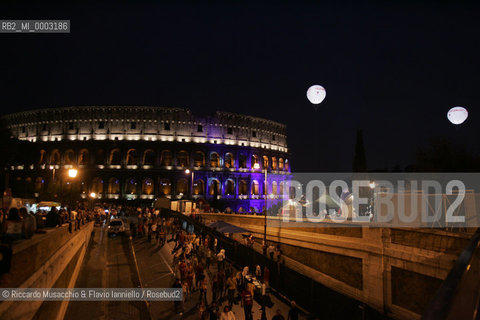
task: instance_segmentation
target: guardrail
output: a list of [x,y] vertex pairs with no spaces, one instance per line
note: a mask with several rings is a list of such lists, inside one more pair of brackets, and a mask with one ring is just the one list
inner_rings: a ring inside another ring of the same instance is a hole
[[422,319],[427,320],[466,319],[479,319],[480,287],[480,227],[472,237],[468,245],[460,255],[454,266],[441,286],[438,290],[423,316]]

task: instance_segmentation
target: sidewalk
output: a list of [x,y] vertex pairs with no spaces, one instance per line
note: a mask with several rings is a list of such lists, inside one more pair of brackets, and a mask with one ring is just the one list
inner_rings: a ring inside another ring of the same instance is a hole
[[[173,259],[171,252],[174,246],[173,242],[167,243],[162,247],[158,247],[154,241],[149,245],[145,236],[133,240],[135,250],[142,279],[142,283],[144,287],[169,287],[173,284],[174,276],[172,263]],[[174,306],[172,302],[152,302],[150,305],[150,313],[153,319],[165,320],[168,319],[180,319],[174,312]],[[181,319],[198,319],[199,315],[197,304],[199,300],[199,291],[195,291],[186,302],[184,308],[185,312]],[[274,296],[270,295],[274,305],[266,310],[267,319],[271,319],[275,314],[277,309],[281,310],[282,314],[286,320],[290,306],[282,302]],[[233,305],[233,311],[237,320],[244,319],[244,311],[240,304]],[[260,305],[255,301],[252,309],[253,319],[257,320],[261,319]],[[210,279],[217,271],[216,263],[212,263],[211,267],[206,273],[206,277],[210,287]],[[212,293],[210,289],[207,292],[207,301],[212,302]],[[221,311],[227,302],[222,299],[218,304]],[[305,319],[301,314],[299,319]],[[168,239],[172,236],[168,235]],[[237,269],[233,268],[237,273]]]

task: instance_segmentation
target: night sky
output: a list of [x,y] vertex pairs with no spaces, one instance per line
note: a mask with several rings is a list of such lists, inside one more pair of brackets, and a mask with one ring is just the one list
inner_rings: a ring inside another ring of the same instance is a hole
[[[413,161],[414,152],[433,136],[451,136],[474,152],[479,152],[480,52],[480,2],[445,1],[388,3],[384,1],[356,4],[318,4],[314,2],[227,4],[160,3],[135,1],[130,4],[86,4],[0,5],[0,19],[71,19],[71,34],[0,34],[0,108],[6,113],[42,107],[91,105],[144,105],[186,107],[198,114],[208,114],[218,110],[238,112],[286,123],[293,171],[351,171],[356,128],[363,129],[368,169],[408,165]],[[306,98],[306,91],[313,83],[326,87],[327,96],[316,112]],[[447,111],[458,104],[469,110],[469,119],[461,127],[450,124],[446,117]]]

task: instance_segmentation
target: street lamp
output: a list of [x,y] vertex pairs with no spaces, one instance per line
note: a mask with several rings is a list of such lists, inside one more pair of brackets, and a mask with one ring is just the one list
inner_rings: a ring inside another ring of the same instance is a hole
[[374,209],[375,193],[375,189],[376,185],[375,181],[371,180],[369,184],[369,186],[372,191],[372,195],[370,209],[370,217],[372,217],[374,213]]
[[93,211],[93,199],[95,199],[96,195],[96,193],[95,192],[91,192],[90,195],[89,194],[91,200],[90,201],[91,208]]
[[75,178],[77,176],[78,172],[78,170],[76,169],[69,169],[68,172],[68,176],[72,178]]
[[194,173],[193,169],[191,172],[188,168],[187,170],[186,168],[185,172],[186,174],[190,174],[191,173],[191,187],[190,185],[191,196],[192,202],[193,200],[193,193],[194,177]]
[[[267,169],[268,169],[265,165],[264,172],[265,176],[264,177],[264,185],[265,191],[264,189],[265,197],[265,203],[264,222],[264,232],[263,245],[266,246],[267,242],[267,238],[266,233],[267,235],[267,199],[268,194],[267,176]],[[254,164],[253,168],[256,170],[260,169],[260,166],[258,162]]]

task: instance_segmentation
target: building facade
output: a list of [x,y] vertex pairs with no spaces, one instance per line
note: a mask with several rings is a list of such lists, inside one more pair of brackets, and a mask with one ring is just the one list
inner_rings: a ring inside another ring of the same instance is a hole
[[[118,106],[102,107],[80,107],[48,108],[5,115],[4,120],[15,138],[31,142],[36,155],[30,162],[12,165],[9,169],[9,180],[14,196],[46,198],[87,198],[90,194],[101,201],[128,201],[132,200],[153,201],[160,197],[175,199],[203,199],[208,202],[214,202],[222,209],[229,208],[234,211],[261,211],[266,197],[271,200],[280,199],[283,192],[283,182],[290,172],[290,166],[285,125],[270,120],[228,112],[217,112],[210,116],[196,116],[189,109],[175,108]],[[76,178],[68,177],[67,171],[72,168],[79,170]],[[265,186],[265,168],[268,172]]]

